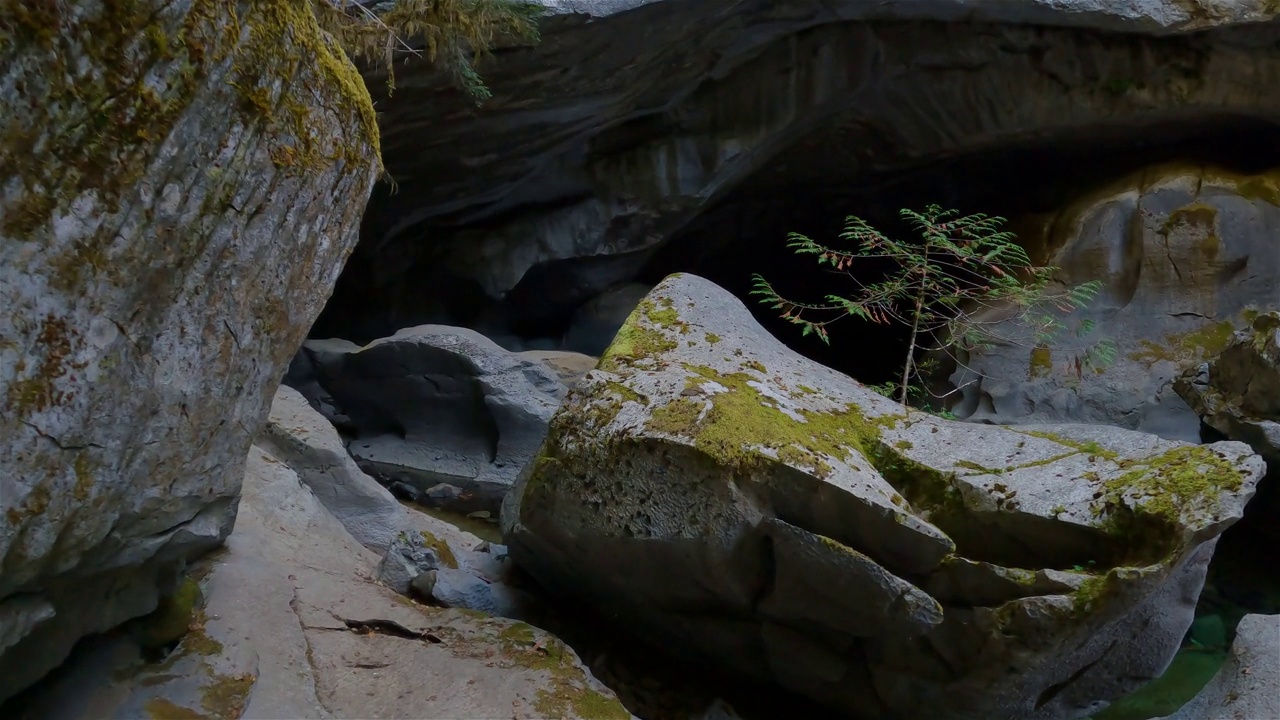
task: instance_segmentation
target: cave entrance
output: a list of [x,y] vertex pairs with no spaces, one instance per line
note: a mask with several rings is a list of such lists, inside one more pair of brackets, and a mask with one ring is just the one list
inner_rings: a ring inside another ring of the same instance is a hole
[[[777,312],[750,295],[753,273],[763,274],[783,295],[796,300],[819,300],[828,293],[843,294],[850,292],[849,278],[819,266],[812,256],[798,256],[785,245],[788,233],[795,231],[833,245],[847,215],[857,215],[893,237],[907,239],[914,231],[899,218],[900,208],[920,210],[932,202],[965,214],[982,213],[1009,218],[1005,228],[1014,231],[1036,259],[1043,219],[1095,187],[1156,164],[1182,162],[1213,165],[1236,172],[1255,172],[1280,166],[1280,146],[1275,143],[1276,126],[1252,121],[1225,119],[1198,127],[1151,128],[1105,136],[1067,138],[988,150],[925,163],[916,168],[855,183],[776,188],[746,185],[699,217],[660,249],[641,271],[639,281],[653,284],[672,272],[688,272],[708,278],[743,299],[759,322],[784,343],[806,356],[872,385],[898,379],[910,329],[847,318],[832,326],[829,346],[815,337],[801,337],[800,328],[781,319]],[[862,281],[874,281],[877,269],[871,266]]]
[[[370,237],[356,250],[310,336],[339,337],[362,344],[412,325],[436,323],[477,329],[509,349],[567,350],[565,339],[577,312],[601,288],[635,282],[652,285],[674,271],[701,275],[739,296],[769,331],[801,354],[872,385],[896,379],[906,346],[908,328],[872,324],[847,317],[832,328],[830,346],[807,336],[750,295],[753,273],[761,273],[785,295],[799,300],[849,292],[848,279],[822,270],[810,256],[798,257],[785,245],[788,233],[795,231],[831,244],[852,213],[899,239],[912,236],[897,214],[901,208],[921,209],[932,202],[967,214],[979,212],[1009,218],[1008,228],[1033,247],[1044,218],[1094,188],[1150,166],[1178,161],[1211,165],[1238,172],[1255,172],[1280,166],[1275,124],[1223,116],[1193,124],[1114,128],[1082,134],[1028,137],[1019,145],[1006,144],[950,157],[922,159],[916,166],[891,173],[832,179],[824,184],[787,184],[765,168],[642,257],[601,255],[546,262],[533,266],[503,299],[489,297],[474,280],[456,274],[428,250],[406,259],[369,251]],[[364,230],[379,228],[378,203],[371,203]],[[380,286],[377,277],[412,277],[412,281]],[[580,287],[583,277],[592,277],[593,290]],[[448,237],[452,229],[443,226],[438,234]]]

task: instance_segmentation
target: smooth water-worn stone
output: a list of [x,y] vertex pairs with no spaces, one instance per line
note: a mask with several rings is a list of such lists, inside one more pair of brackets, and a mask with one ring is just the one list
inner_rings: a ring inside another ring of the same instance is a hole
[[741,301],[702,278],[678,274],[663,281],[638,307],[594,370],[571,392],[553,421],[544,446],[503,506],[503,531],[513,558],[551,590],[581,599],[648,638],[808,695],[856,718],[1081,718],[1163,672],[1187,631],[1218,535],[1239,519],[1265,466],[1240,442],[1193,446],[1135,432],[1082,424],[1010,428],[950,421],[907,409],[842,375],[795,354],[758,325]]
[[408,595],[413,581],[423,574],[434,571],[441,565],[436,552],[421,534],[401,532],[395,539],[384,555],[377,569],[378,580],[401,595]]
[[385,551],[409,524],[406,510],[387,490],[357,467],[332,424],[310,406],[302,395],[292,388],[281,386],[276,392],[260,443],[288,461],[302,480],[325,506],[360,543],[376,551]]
[[[566,391],[557,376],[544,364],[507,351],[472,330],[442,326],[423,326],[406,329],[353,351],[334,342],[327,349],[327,356],[314,355],[320,367],[317,382],[330,397],[339,416],[351,424],[348,449],[361,468],[386,485],[403,486],[418,502],[447,505],[468,512],[486,509],[496,515],[501,499],[544,438],[548,422]],[[431,492],[441,483],[461,489],[452,502],[434,502],[450,496]]]
[[548,351],[530,350],[519,353],[520,357],[541,362],[551,369],[558,377],[567,390],[573,387],[589,372],[594,368],[597,362],[598,357],[567,351]]
[[[1024,234],[1022,239],[1047,258],[1045,264],[1062,268],[1058,279],[1070,286],[1100,280],[1104,289],[1083,311],[1065,319],[1067,329],[1046,345],[1037,345],[1025,325],[1008,320],[993,327],[997,335],[1010,340],[960,357],[965,363],[950,377],[953,386],[962,388],[955,414],[968,420],[999,423],[1090,422],[1146,431],[1171,439],[1199,442],[1201,420],[1173,388],[1175,378],[1225,349],[1235,330],[1247,325],[1250,317],[1280,304],[1280,263],[1276,262],[1276,235],[1280,230],[1280,174],[1239,175],[1209,167],[1176,165],[1151,168],[1098,191],[1042,221],[1040,235]],[[1114,362],[1090,366],[1090,349],[1107,340],[1118,349]],[[1093,332],[1077,336],[1078,323],[1087,320],[1096,324]]]
[[375,338],[409,325],[441,321],[441,298],[431,287],[464,287],[476,303],[500,303],[504,313],[523,322],[564,320],[583,302],[638,275],[652,254],[699,217],[733,196],[747,208],[754,198],[856,185],[881,175],[971,153],[1031,146],[1071,147],[1106,141],[1125,149],[1161,138],[1183,139],[1174,129],[1280,119],[1280,98],[1268,90],[1280,81],[1280,29],[1274,3],[1257,0],[1107,2],[1103,0],[803,0],[734,2],[710,0],[696,3],[654,2],[613,14],[614,4],[581,3],[598,16],[562,15],[545,20],[538,45],[507,49],[482,72],[494,96],[479,113],[462,94],[446,92],[448,78],[406,66],[393,96],[380,100],[389,168],[398,181],[397,193],[379,193],[369,208],[365,240],[353,256],[323,321],[326,334]]
[[354,68],[317,28],[308,3],[173,0],[29,2],[5,0],[0,6],[0,406],[0,701],[59,663],[77,640],[151,611],[186,561],[221,544],[234,523],[245,455],[286,366],[323,304],[355,239],[363,204],[376,175],[377,133],[372,106]]

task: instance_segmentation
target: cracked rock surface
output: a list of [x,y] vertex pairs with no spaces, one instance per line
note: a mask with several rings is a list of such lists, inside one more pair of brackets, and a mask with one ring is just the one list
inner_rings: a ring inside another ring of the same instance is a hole
[[142,665],[120,646],[107,645],[64,676],[66,692],[53,686],[24,717],[58,720],[106,717],[380,718],[630,718],[612,694],[586,673],[575,653],[557,639],[526,624],[475,613],[415,604],[374,580],[378,556],[355,540],[299,477],[285,457],[256,444],[249,455],[237,525],[224,550],[215,555],[201,583],[206,599],[198,624],[163,662]]
[[803,693],[857,718],[907,718],[1052,720],[1084,717],[1160,674],[1171,660],[1189,624],[1218,535],[1239,519],[1265,466],[1242,442],[1192,446],[1137,432],[1085,425],[1002,427],[949,421],[906,409],[838,373],[800,357],[760,328],[740,301],[708,281],[687,274],[668,277],[641,303],[599,363],[568,396],[538,454],[503,507],[503,532],[512,557],[550,589],[581,598],[665,643]]

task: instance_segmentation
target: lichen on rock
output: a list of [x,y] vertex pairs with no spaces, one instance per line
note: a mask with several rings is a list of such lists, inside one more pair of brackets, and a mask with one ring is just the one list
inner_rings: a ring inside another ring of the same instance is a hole
[[[597,369],[569,394],[542,449],[504,505],[503,529],[513,557],[551,589],[579,596],[672,645],[718,658],[743,672],[770,679],[858,717],[1051,718],[1078,716],[1161,673],[1192,617],[1189,588],[1201,582],[1217,535],[1238,518],[1264,468],[1259,458],[1237,442],[1195,447],[1112,428],[1062,425],[1010,429],[954,422],[904,408],[848,378],[796,355],[762,329],[737,299],[699,277],[668,277],[633,314]],[[714,329],[717,344],[676,342]]]
[[[245,454],[290,356],[315,318],[353,244],[364,200],[378,171],[376,130],[369,98],[351,64],[319,31],[307,4],[268,0],[126,0],[85,0],[73,3],[0,0],[0,300],[0,396],[11,411],[0,417],[0,607],[14,594],[41,598],[56,609],[0,655],[0,700],[56,665],[77,638],[150,612],[184,558],[217,546],[230,532]],[[237,72],[251,62],[265,99],[293,122],[268,122],[245,98]],[[281,147],[293,147],[307,169],[279,163]]]

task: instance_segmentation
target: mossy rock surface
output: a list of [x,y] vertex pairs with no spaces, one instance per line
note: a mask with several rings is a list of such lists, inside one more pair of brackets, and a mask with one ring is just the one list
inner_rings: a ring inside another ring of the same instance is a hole
[[[1214,538],[1239,517],[1263,469],[1260,459],[1238,442],[1195,447],[1135,432],[1090,426],[1007,428],[954,422],[909,410],[839,374],[796,355],[761,328],[738,299],[699,277],[674,274],[642,301],[594,372],[576,388],[553,420],[547,441],[504,506],[503,526],[513,557],[551,588],[579,595],[665,639],[717,657],[738,669],[780,682],[859,717],[924,717],[947,709],[946,718],[1051,717],[1043,712],[1081,712],[1084,703],[1125,693],[1172,656],[1191,616],[1189,600],[1175,589],[1203,577]],[[1074,692],[1036,707],[1059,673],[1097,666]],[[856,679],[890,671],[900,677],[879,708],[864,705],[872,689]],[[937,658],[908,640],[923,637],[954,661],[952,682],[939,682],[928,669]],[[1127,680],[1118,687],[1102,674],[1121,670],[1104,650],[1110,641],[1124,647]],[[792,668],[822,666],[829,681],[803,680]],[[687,607],[700,607],[706,619],[683,614]]]
[[0,275],[0,463],[0,605],[17,593],[40,606],[16,618],[0,659],[0,701],[54,667],[80,636],[115,626],[153,609],[160,586],[184,560],[218,546],[231,530],[247,449],[289,361],[325,302],[356,239],[359,219],[378,170],[377,133],[372,104],[354,67],[319,29],[310,3],[281,0],[84,0],[73,2],[0,1]]
[[147,648],[162,648],[178,642],[191,630],[192,626],[198,619],[197,614],[203,601],[202,593],[198,581],[187,577],[182,579],[174,592],[161,598],[158,608],[151,614],[139,620],[136,624],[135,634],[140,644]]

